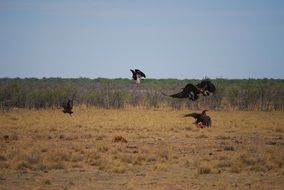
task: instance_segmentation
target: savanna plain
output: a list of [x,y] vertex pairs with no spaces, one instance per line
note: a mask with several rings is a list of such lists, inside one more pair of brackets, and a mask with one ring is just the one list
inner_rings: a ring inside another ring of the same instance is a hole
[[62,113],[61,109],[13,109],[9,111],[1,111],[0,118],[0,189],[4,190],[19,189],[109,189],[161,189],[165,190],[184,189],[284,189],[284,112],[232,111],[208,111],[213,123],[211,127],[202,129],[196,127],[193,118],[183,118],[184,113],[198,112],[202,110],[177,110],[170,108],[160,108],[130,107],[119,110],[80,106],[74,108],[74,114],[70,116]]

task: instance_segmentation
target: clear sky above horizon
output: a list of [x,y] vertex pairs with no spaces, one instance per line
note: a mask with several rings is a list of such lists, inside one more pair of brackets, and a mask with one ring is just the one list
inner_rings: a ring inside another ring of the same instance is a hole
[[284,79],[284,1],[280,0],[182,0],[95,0],[91,1],[57,0],[42,1],[30,0],[0,0],[0,77],[63,77],[74,78],[81,77],[96,78],[100,77],[111,78],[131,78],[131,73],[128,69],[139,68],[150,78],[169,78],[188,79],[195,78],[200,79],[205,77],[214,78],[218,77],[227,78],[279,78]]

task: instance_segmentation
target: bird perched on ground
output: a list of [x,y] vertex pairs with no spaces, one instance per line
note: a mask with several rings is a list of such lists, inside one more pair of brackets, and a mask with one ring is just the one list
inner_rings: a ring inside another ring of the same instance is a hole
[[164,93],[162,93],[163,95],[175,98],[188,98],[192,100],[193,101],[197,100],[199,96],[200,93],[202,93],[197,87],[190,83],[188,84],[183,88],[182,87],[182,91],[178,93],[170,95],[168,95]]
[[211,125],[211,119],[207,114],[206,116],[206,111],[209,111],[207,110],[203,110],[202,113],[192,113],[184,115],[184,117],[192,117],[196,119],[196,121],[194,122],[198,128],[210,127]]
[[168,95],[164,93],[162,93],[163,95],[175,98],[188,98],[193,101],[197,100],[198,99],[200,95],[207,96],[215,92],[216,89],[214,84],[208,79],[205,79],[196,85],[190,84],[192,83],[187,84],[183,89],[182,87],[182,91],[176,94]]
[[140,84],[140,80],[144,78],[146,78],[146,76],[143,72],[138,69],[132,70],[131,68],[130,70],[132,73],[132,79],[136,81],[137,84]]
[[202,94],[205,96],[207,96],[211,94],[215,93],[216,89],[214,84],[208,79],[205,79],[203,80],[195,86],[202,92]]
[[70,115],[71,116],[73,112],[72,110],[73,108],[74,94],[71,100],[70,98],[67,102],[63,103],[62,108],[63,106],[63,110],[61,110],[65,113],[69,113]]

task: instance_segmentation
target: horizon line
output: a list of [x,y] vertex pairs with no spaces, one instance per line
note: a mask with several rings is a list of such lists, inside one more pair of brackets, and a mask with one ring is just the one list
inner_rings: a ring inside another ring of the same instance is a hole
[[[97,78],[83,77],[0,77],[0,80],[5,79],[22,79],[20,80],[29,79],[36,79],[40,80],[49,79],[86,79],[95,80],[99,79],[114,80],[124,80],[128,79],[129,80],[133,80],[130,78],[125,78],[121,77],[117,78],[96,77]],[[204,80],[202,79],[218,80],[222,79],[225,80],[263,80],[267,79],[272,80],[284,80],[284,78],[270,78],[266,77],[258,78],[231,78],[217,77],[213,78],[207,77],[205,77],[201,79],[197,78],[185,78],[181,79],[177,78],[147,78],[143,80]]]

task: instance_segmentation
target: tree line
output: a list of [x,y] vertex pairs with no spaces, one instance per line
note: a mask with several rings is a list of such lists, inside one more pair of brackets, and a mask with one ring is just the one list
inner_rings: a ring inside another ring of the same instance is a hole
[[45,78],[41,79],[33,78],[0,78],[0,108],[8,110],[15,107],[20,108],[38,109],[43,108],[56,108],[61,107],[62,103],[75,94],[74,106],[79,105],[94,106],[100,108],[113,108],[120,109],[129,106],[145,106],[150,108],[168,106],[177,109],[185,108],[194,109],[201,109],[205,108],[213,110],[226,110],[230,109],[237,110],[259,110],[263,111],[280,110],[284,110],[284,80],[280,79],[227,79],[219,78],[210,80],[215,84],[217,90],[214,95],[206,97],[201,97],[195,102],[184,99],[175,99],[163,96],[161,92],[169,94],[178,92],[188,83],[196,84],[201,80],[155,79],[148,79],[143,81],[139,86],[129,79],[113,79],[99,78],[95,79],[83,78],[71,79],[61,78]]

